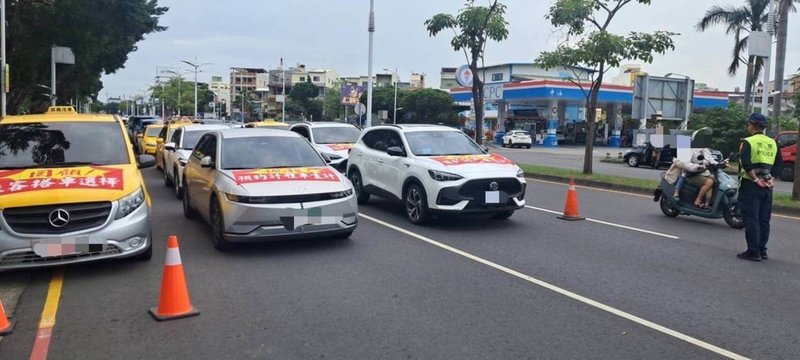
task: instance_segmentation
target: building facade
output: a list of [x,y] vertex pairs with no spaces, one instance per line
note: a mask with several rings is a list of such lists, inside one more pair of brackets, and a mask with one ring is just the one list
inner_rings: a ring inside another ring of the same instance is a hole
[[[243,120],[257,116],[261,113],[262,104],[266,95],[263,88],[258,87],[259,73],[263,82],[263,74],[267,73],[266,69],[258,68],[245,68],[235,67],[230,69],[230,88],[231,86],[230,112],[231,116],[237,119]],[[244,103],[244,110],[242,107]]]
[[410,81],[409,88],[413,90],[414,89],[421,89],[426,87],[425,84],[425,74],[416,73],[412,72],[410,79]]

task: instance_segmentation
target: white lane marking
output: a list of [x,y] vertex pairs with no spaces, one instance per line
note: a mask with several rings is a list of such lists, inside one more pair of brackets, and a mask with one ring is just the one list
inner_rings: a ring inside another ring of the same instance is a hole
[[[671,239],[680,239],[679,237],[662,233],[652,231],[623,225],[590,218],[586,218],[586,221],[619,228],[630,230],[653,235],[659,236]],[[526,205],[525,207],[530,209],[549,213],[559,215],[563,214],[560,212]]]
[[580,302],[623,318],[707,350],[732,359],[749,359],[743,356],[721,348],[698,339],[647,320],[588,298],[509,268],[484,259],[477,256],[431,239],[411,231],[391,224],[364,214],[360,212],[360,216],[375,223],[412,237],[482,264],[518,278],[529,282]]
[[[596,191],[612,193],[620,194],[651,199],[653,198],[653,196],[621,191],[604,189],[600,188],[581,185],[576,185],[577,188],[581,188]],[[526,180],[531,181],[563,186],[566,184],[562,183],[556,182],[526,177]],[[777,214],[772,214],[772,216],[792,220],[796,220],[800,221],[800,217],[796,217],[792,216]],[[790,194],[792,192],[786,191]],[[782,189],[777,191],[783,191]]]

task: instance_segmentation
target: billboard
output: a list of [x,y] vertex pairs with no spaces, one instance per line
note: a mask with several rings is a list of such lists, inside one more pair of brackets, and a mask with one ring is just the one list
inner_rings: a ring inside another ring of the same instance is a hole
[[361,97],[365,91],[363,86],[345,85],[341,85],[341,105],[353,106],[359,103]]

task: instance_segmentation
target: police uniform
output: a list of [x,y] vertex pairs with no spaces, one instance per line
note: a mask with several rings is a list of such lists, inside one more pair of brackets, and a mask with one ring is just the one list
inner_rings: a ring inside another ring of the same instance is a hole
[[767,259],[767,243],[769,239],[771,213],[773,197],[771,188],[759,186],[756,179],[752,178],[749,173],[752,169],[757,174],[779,173],[782,162],[776,141],[760,132],[744,139],[740,148],[740,185],[738,197],[738,205],[744,220],[748,251],[739,255],[740,258],[757,261],[763,259]]

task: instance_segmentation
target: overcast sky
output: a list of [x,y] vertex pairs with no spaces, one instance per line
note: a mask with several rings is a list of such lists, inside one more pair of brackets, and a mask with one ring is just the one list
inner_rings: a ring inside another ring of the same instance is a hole
[[[199,76],[200,81],[208,81],[213,74],[227,79],[230,67],[276,68],[282,56],[289,65],[304,64],[309,68],[333,68],[342,76],[367,75],[368,43],[367,22],[369,7],[368,0],[183,0],[159,0],[159,4],[171,8],[160,20],[169,30],[147,36],[138,46],[138,51],[130,54],[125,68],[102,78],[105,86],[98,98],[137,94],[154,82],[157,66],[181,66],[180,59],[211,63]],[[666,30],[681,33],[676,39],[676,51],[657,57],[653,63],[644,66],[650,74],[682,73],[725,91],[744,84],[744,73],[730,78],[725,71],[730,62],[733,41],[721,27],[702,33],[696,32],[694,25],[712,5],[744,4],[744,0],[654,0],[651,6],[632,4],[627,6],[615,20],[611,30],[617,32]],[[429,37],[423,24],[425,20],[440,12],[455,13],[463,6],[464,0],[375,0],[376,24],[374,55],[374,71],[397,67],[402,81],[407,81],[411,71],[427,74],[427,87],[438,87],[440,67],[465,64],[464,54],[453,51],[449,44],[451,34],[443,33],[436,37]],[[492,43],[487,47],[486,64],[533,61],[540,52],[553,49],[562,36],[543,16],[555,0],[504,0],[508,8],[509,38],[501,43]],[[797,40],[790,37],[787,58],[787,74],[794,72],[800,65],[800,48]],[[790,19],[789,35],[800,34],[800,17],[794,13]],[[609,75],[615,76],[619,73],[613,70]]]

